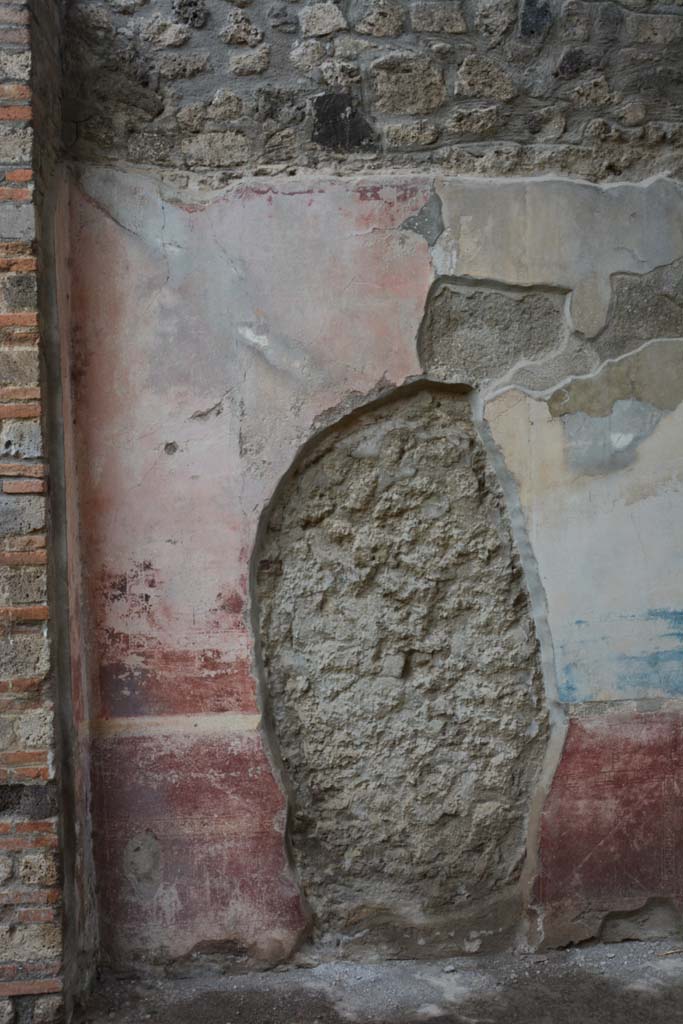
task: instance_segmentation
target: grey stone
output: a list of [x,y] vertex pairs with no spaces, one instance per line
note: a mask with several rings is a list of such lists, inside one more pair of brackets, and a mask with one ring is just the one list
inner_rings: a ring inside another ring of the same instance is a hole
[[302,31],[304,36],[324,36],[332,34],[346,27],[346,20],[339,6],[331,0],[320,0],[304,7],[300,12],[299,18]]
[[419,0],[411,6],[411,23],[414,30],[418,32],[458,34],[468,31],[461,5],[455,0]]
[[42,632],[18,633],[9,632],[0,633],[0,661],[3,667],[3,677],[7,679],[24,678],[44,675],[49,669],[49,645],[47,637]]
[[553,350],[561,343],[563,336],[562,315],[565,299],[563,293],[525,289],[500,289],[471,286],[466,284],[442,283],[435,288],[427,305],[420,332],[419,351],[424,371],[436,379],[476,386],[503,376],[520,361],[537,359]]
[[242,12],[228,12],[227,20],[219,35],[225,44],[254,47],[263,40],[263,33],[258,27],[254,25],[250,18]]
[[457,95],[467,97],[485,97],[504,101],[512,99],[518,92],[517,86],[508,72],[502,65],[491,58],[477,54],[472,54],[465,58],[459,69],[456,87]]
[[30,533],[45,528],[46,521],[45,514],[45,500],[42,496],[32,495],[12,495],[0,494],[0,536]]
[[200,28],[204,26],[208,18],[208,10],[203,0],[173,0],[173,10],[177,19],[185,24],[195,28]]
[[242,133],[229,130],[219,132],[207,132],[198,134],[182,141],[182,151],[186,159],[193,164],[212,167],[231,166],[242,164],[247,160],[249,153],[249,146],[248,141]]
[[46,599],[46,569],[42,566],[26,566],[18,567],[0,566],[0,604],[11,605],[44,603]]
[[0,380],[11,383],[16,386],[34,386],[38,384],[39,378],[39,369],[38,350],[37,346],[27,347],[13,346],[5,348],[0,348]]
[[233,74],[240,76],[246,76],[260,74],[268,68],[270,63],[270,47],[266,45],[262,45],[249,52],[233,56],[230,60],[230,69]]
[[384,950],[428,949],[435,940],[434,921],[439,920],[445,947],[464,949],[459,914],[497,916],[492,935],[514,926],[519,914],[510,901],[523,863],[527,809],[546,745],[547,728],[536,639],[501,493],[473,426],[467,397],[434,390],[394,399],[329,433],[308,452],[272,510],[258,568],[257,591],[268,701],[291,795],[291,843],[297,873],[320,930],[363,931],[363,941],[384,940]]
[[377,60],[371,66],[371,75],[375,97],[375,107],[379,112],[397,114],[426,114],[438,109],[445,100],[446,92],[442,73],[436,64],[428,58],[409,54],[398,54]]
[[43,455],[42,431],[40,423],[35,420],[24,419],[18,420],[9,419],[0,421],[0,457],[5,456],[24,458],[37,458]]
[[422,120],[416,122],[393,124],[389,124],[384,127],[384,136],[386,143],[390,148],[401,149],[405,148],[409,149],[431,145],[437,141],[440,135],[440,128],[433,123]]
[[400,0],[366,0],[357,7],[354,27],[357,32],[382,37],[399,36],[403,30],[405,23],[405,9]]

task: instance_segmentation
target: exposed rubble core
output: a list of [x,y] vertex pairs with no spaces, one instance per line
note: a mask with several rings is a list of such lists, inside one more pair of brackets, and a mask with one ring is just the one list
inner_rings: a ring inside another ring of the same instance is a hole
[[472,420],[468,396],[432,388],[395,399],[344,424],[314,444],[280,494],[271,513],[258,567],[260,623],[268,702],[291,793],[291,841],[296,869],[320,930],[369,931],[366,940],[387,939],[392,949],[491,948],[513,929],[520,916],[519,879],[525,856],[526,815],[546,743],[547,726],[536,636],[500,489]]

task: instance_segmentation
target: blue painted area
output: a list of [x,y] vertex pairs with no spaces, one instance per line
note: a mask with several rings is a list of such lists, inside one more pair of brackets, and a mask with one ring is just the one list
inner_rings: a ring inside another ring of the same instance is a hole
[[625,691],[640,690],[647,696],[647,691],[661,691],[670,696],[683,696],[683,648],[679,648],[652,652],[648,654],[635,656],[622,655],[616,659],[620,669],[619,682],[619,689]]
[[[564,702],[580,702],[612,697],[634,699],[651,696],[683,697],[683,609],[659,607],[650,609],[639,615],[626,615],[591,623],[581,619],[574,620],[576,639],[558,651],[558,679],[559,699]],[[614,646],[624,648],[642,646],[642,653],[627,654],[609,653]],[[628,639],[636,644],[619,644],[619,638],[631,633]]]
[[586,697],[580,698],[577,677],[577,668],[576,663],[567,663],[563,668],[562,677],[560,680],[558,690],[559,699],[564,702],[575,702]]
[[662,636],[667,637],[674,637],[683,644],[683,611],[671,609],[660,608],[650,610],[645,617],[648,621],[661,621],[665,623],[670,627],[671,631],[663,633]]

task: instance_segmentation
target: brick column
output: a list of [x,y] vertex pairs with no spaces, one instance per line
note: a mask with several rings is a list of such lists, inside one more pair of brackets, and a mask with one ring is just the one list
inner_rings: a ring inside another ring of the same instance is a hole
[[[31,36],[48,32],[44,17],[32,20],[26,3],[0,1],[0,1024],[38,1024],[59,1019],[61,1011],[62,936],[61,899],[53,719],[53,679],[51,667],[47,586],[47,471],[41,413],[41,369],[36,278],[37,255],[33,177],[33,157]],[[43,0],[42,10],[47,13],[50,0]]]

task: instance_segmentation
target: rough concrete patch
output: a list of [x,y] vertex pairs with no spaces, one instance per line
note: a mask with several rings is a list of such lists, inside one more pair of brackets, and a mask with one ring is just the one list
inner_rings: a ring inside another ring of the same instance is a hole
[[441,280],[433,288],[427,302],[418,342],[418,352],[425,373],[438,380],[463,382],[475,386],[503,376],[520,360],[537,358],[557,348],[563,337],[563,311],[565,296],[559,291],[507,288]]
[[463,394],[426,390],[390,401],[326,435],[309,451],[275,502],[257,568],[257,591],[268,702],[292,794],[290,842],[300,879],[320,927],[364,934],[364,942],[425,955],[433,947],[472,950],[508,941],[521,912],[517,885],[525,854],[526,814],[546,744],[547,731],[537,641],[499,487],[472,422],[469,401]]
[[612,278],[612,299],[608,324],[593,343],[601,359],[613,358],[622,354],[651,338],[683,336],[683,258],[641,276],[632,274],[615,274]]
[[670,411],[676,408],[683,398],[683,339],[665,338],[650,343],[624,357],[608,361],[594,375],[577,378],[553,393],[547,404],[552,417],[565,416],[580,412],[593,417],[605,417],[610,415],[615,402],[629,400],[646,403],[662,411]]

